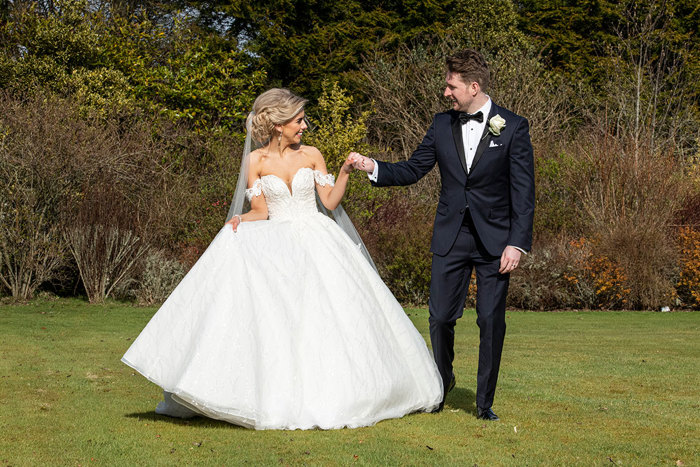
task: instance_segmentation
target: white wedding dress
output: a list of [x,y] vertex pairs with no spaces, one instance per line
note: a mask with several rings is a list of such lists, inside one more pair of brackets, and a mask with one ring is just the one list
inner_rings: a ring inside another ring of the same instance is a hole
[[425,342],[381,279],[349,237],[329,218],[318,211],[315,199],[315,184],[333,183],[333,177],[304,167],[293,176],[291,193],[285,182],[272,174],[261,177],[247,193],[251,195],[265,194],[270,220],[242,223],[235,234],[227,224],[122,357],[122,361],[171,394],[175,401],[199,414],[256,429],[324,429],[367,426],[384,419],[400,417],[411,412],[434,410],[442,400],[442,381]]

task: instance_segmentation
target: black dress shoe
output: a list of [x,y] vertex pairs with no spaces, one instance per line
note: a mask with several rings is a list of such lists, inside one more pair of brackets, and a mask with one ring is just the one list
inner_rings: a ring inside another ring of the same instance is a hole
[[477,418],[480,419],[492,421],[498,421],[499,417],[493,412],[491,408],[484,409],[480,408],[477,407]]
[[[452,377],[450,383],[449,383],[446,391],[445,392],[445,397],[447,393],[448,393],[455,387],[456,381],[454,374],[452,374]],[[445,399],[443,399],[443,400],[439,405],[438,407],[431,411],[431,413],[439,413],[443,411]]]

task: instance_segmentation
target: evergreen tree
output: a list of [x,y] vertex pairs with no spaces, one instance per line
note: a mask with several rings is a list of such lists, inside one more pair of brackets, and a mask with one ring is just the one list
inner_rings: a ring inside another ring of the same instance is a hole
[[[321,91],[321,83],[327,78],[348,82],[350,75],[358,70],[362,57],[377,48],[392,50],[400,44],[419,38],[443,34],[449,20],[453,3],[446,0],[383,1],[361,0],[297,0],[272,0],[265,2],[252,1],[224,2],[220,3],[220,11],[230,19],[226,26],[226,34],[248,47],[257,56],[268,73],[272,84],[290,87],[308,97],[318,96]],[[201,18],[201,22],[211,25],[213,17]]]

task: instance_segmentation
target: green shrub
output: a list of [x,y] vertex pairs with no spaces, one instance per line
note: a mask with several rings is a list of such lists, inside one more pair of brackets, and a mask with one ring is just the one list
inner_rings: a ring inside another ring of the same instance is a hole
[[430,205],[415,205],[415,199],[409,198],[407,189],[387,189],[371,188],[376,191],[384,192],[390,196],[380,204],[372,207],[372,215],[362,225],[360,232],[373,257],[382,278],[399,301],[406,304],[425,305],[428,301],[430,285],[431,261],[430,245],[434,208]]
[[336,82],[324,81],[322,92],[315,110],[314,115],[311,119],[312,129],[305,138],[304,142],[319,149],[323,155],[329,172],[337,175],[350,152],[354,151],[362,153],[367,152],[368,146],[365,140],[367,131],[366,122],[370,114],[366,111],[361,113],[357,116],[353,114],[353,105],[354,99]]

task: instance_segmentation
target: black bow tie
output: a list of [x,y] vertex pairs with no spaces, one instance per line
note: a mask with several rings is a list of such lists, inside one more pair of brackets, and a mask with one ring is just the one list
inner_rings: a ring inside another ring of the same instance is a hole
[[465,112],[460,112],[459,115],[459,119],[461,124],[465,124],[470,120],[474,120],[480,123],[483,122],[483,113],[480,111],[474,114],[470,114]]

